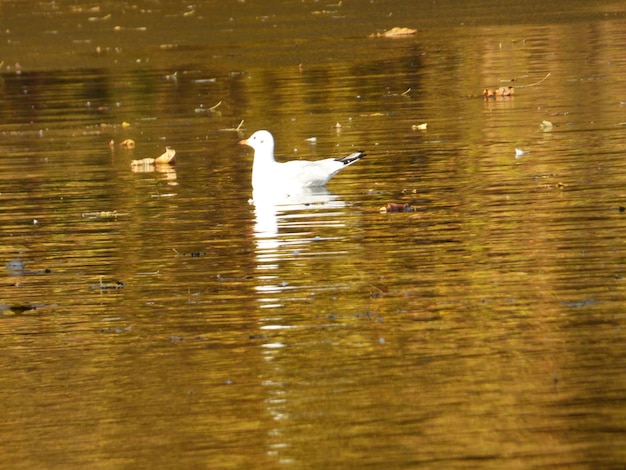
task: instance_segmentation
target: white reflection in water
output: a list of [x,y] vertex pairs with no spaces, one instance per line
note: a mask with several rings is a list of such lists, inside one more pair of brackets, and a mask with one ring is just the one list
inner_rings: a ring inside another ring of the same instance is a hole
[[343,226],[343,223],[337,222],[339,211],[345,207],[345,202],[325,188],[303,188],[299,193],[287,194],[264,191],[254,191],[252,201],[255,206],[255,219],[254,233],[256,241],[256,268],[258,272],[256,290],[263,295],[260,299],[262,309],[283,306],[279,298],[269,296],[291,289],[288,282],[280,279],[285,263],[301,257],[307,253],[307,247],[313,242],[322,240],[315,232],[318,227]]

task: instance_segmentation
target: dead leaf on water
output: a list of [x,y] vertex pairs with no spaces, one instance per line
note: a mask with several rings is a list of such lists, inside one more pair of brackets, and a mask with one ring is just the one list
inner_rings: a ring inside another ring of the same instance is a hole
[[176,185],[176,180],[177,178],[175,169],[176,151],[172,148],[166,146],[166,150],[163,154],[156,158],[145,158],[137,160],[132,160],[131,165],[131,171],[135,173],[148,173],[157,172],[164,175],[169,185]]
[[110,20],[112,16],[111,14],[107,14],[107,15],[100,17],[89,17],[88,20],[90,22],[99,22],[106,21]]
[[166,147],[166,151],[161,155],[155,159],[154,163],[158,165],[159,164],[174,164],[175,162],[176,150],[170,147]]
[[[548,73],[545,77],[538,81],[530,84],[524,85],[509,86],[501,87],[494,89],[485,88],[483,91],[483,97],[487,98],[509,97],[514,95],[514,89],[527,88],[539,85],[545,81],[552,73]],[[505,80],[510,82],[514,82],[515,78],[511,80]],[[500,80],[500,82],[504,81],[504,80]]]
[[133,160],[131,163],[131,167],[144,167],[153,166],[155,162],[155,158],[143,158],[145,159]]
[[395,27],[380,33],[382,32],[372,33],[367,37],[374,38],[399,38],[411,36],[415,35],[417,32],[417,30],[411,28],[403,27]]
[[544,132],[549,132],[552,130],[553,126],[552,122],[551,122],[547,120],[543,120],[539,125],[540,129]]
[[101,218],[116,218],[119,216],[123,216],[128,215],[124,213],[120,213],[116,210],[113,211],[106,211],[86,212],[82,213],[82,217],[85,218],[94,218],[92,219]]
[[122,31],[139,31],[143,32],[147,31],[147,27],[125,27],[117,25],[112,29],[117,32]]
[[510,86],[506,87],[500,87],[494,90],[486,88],[484,89],[483,94],[486,98],[503,97],[514,96],[514,88]]
[[381,207],[380,210],[381,213],[405,212],[409,212],[413,210],[409,203],[386,203],[386,205]]

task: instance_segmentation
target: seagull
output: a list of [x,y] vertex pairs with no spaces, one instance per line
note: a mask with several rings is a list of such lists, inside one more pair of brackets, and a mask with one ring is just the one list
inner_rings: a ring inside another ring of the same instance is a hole
[[294,190],[306,188],[323,187],[336,174],[344,168],[358,161],[366,155],[362,150],[341,158],[330,158],[314,161],[295,160],[283,163],[276,162],[274,158],[274,140],[272,134],[266,130],[258,130],[247,139],[241,140],[238,144],[250,146],[254,151],[254,158],[252,176],[252,185],[254,190],[279,190],[287,188]]

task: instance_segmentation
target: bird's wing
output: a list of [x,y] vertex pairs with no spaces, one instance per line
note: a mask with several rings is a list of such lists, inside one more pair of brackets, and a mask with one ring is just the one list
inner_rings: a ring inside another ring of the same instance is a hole
[[287,185],[299,185],[302,187],[315,187],[325,185],[333,175],[343,168],[345,164],[332,158],[316,161],[292,161],[284,163],[280,165],[280,175]]

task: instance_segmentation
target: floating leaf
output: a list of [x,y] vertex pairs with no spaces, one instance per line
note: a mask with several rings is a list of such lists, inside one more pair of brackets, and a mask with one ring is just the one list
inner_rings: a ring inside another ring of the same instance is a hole
[[411,36],[416,34],[417,30],[405,27],[396,27],[385,31],[381,33],[379,32],[370,34],[368,37],[373,38],[378,38],[382,37],[387,38],[394,38]]
[[90,22],[97,22],[106,21],[110,20],[112,16],[111,14],[107,14],[107,15],[100,17],[89,17],[87,20]]
[[506,87],[500,87],[494,90],[491,90],[487,88],[484,89],[483,94],[486,98],[505,97],[514,95],[514,88],[510,86]]
[[386,205],[381,207],[380,210],[381,213],[404,212],[408,212],[412,211],[412,207],[407,203],[387,203]]
[[170,147],[166,147],[166,151],[161,155],[154,160],[155,165],[156,164],[174,164],[175,162],[175,157],[176,153],[175,149],[174,149]]
[[90,212],[86,212],[82,213],[82,217],[85,218],[116,218],[119,216],[127,215],[128,214],[120,213],[116,210],[112,211],[104,211]]
[[136,144],[134,140],[132,139],[126,139],[118,144],[120,148],[129,149],[134,149]]
[[552,122],[545,120],[543,120],[539,125],[540,129],[544,132],[549,132],[552,130],[553,126]]
[[[483,91],[483,95],[487,98],[503,97],[512,96],[514,93],[514,86],[509,86],[507,87],[500,87],[493,90],[486,88]],[[536,82],[526,85],[516,85],[515,88],[526,88],[539,85],[549,77],[552,73],[548,73],[544,78]],[[500,80],[500,82],[506,81],[511,82],[515,81],[515,79],[510,80]]]
[[110,282],[104,282],[101,277],[99,284],[93,284],[89,286],[89,289],[96,290],[116,290],[125,288],[125,283],[121,281],[117,280]]
[[143,159],[137,160],[133,160],[131,163],[131,167],[151,166],[155,164],[155,159],[153,158],[145,158]]

